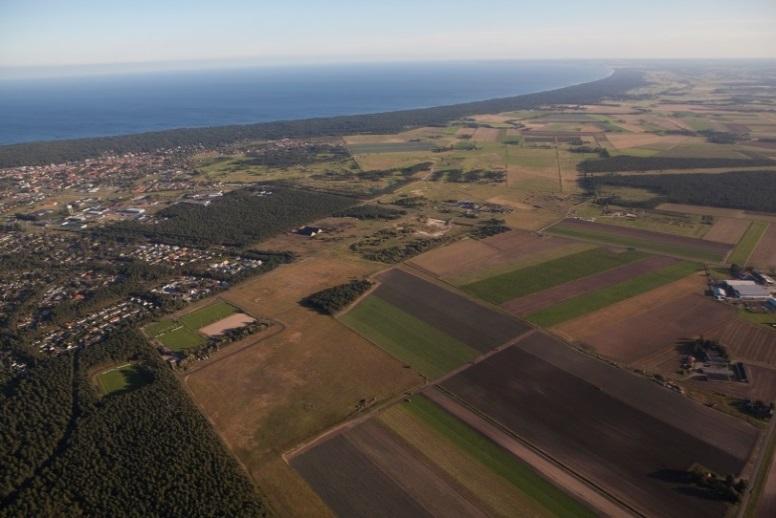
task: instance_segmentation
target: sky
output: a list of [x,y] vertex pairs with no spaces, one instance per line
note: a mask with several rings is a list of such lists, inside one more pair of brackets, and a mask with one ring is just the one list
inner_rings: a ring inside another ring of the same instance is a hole
[[36,67],[62,67],[63,71],[78,65],[128,63],[141,64],[194,62],[261,64],[498,59],[727,58],[776,58],[776,0],[431,0],[287,0],[283,1],[245,0],[0,0],[0,69]]

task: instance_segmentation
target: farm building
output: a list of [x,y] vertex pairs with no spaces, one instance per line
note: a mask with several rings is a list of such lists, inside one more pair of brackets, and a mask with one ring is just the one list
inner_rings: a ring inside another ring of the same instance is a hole
[[750,301],[767,301],[771,296],[769,290],[765,287],[753,281],[743,280],[728,280],[723,282],[734,295],[738,299]]
[[308,226],[302,226],[297,231],[298,234],[309,237],[314,237],[324,230],[318,227]]

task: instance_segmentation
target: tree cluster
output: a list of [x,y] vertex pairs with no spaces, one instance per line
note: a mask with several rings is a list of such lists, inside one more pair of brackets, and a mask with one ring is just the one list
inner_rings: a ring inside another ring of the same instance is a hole
[[344,284],[323,290],[315,293],[303,299],[299,304],[324,314],[334,314],[347,306],[368,290],[373,284],[371,281],[363,279],[356,279]]
[[[658,175],[608,175],[583,178],[583,182],[587,189],[594,192],[606,187],[629,187],[646,189],[656,194],[656,198],[650,201],[646,205],[653,206],[663,202],[681,203],[767,212],[776,212],[776,171],[739,171],[716,174],[706,174],[698,173]],[[614,199],[614,203],[625,205],[635,205],[624,200]]]
[[229,193],[214,201],[208,206],[186,203],[179,203],[160,211],[157,216],[162,220],[154,224],[126,221],[96,230],[106,235],[141,236],[159,242],[195,246],[225,245],[242,246],[265,239],[313,220],[329,215],[356,204],[356,199],[337,195],[273,186],[271,195],[261,197],[251,189],[243,189]]
[[776,165],[776,161],[766,158],[705,158],[675,157],[640,157],[623,155],[604,158],[583,160],[578,166],[579,171],[585,173],[600,173],[630,171],[646,171],[682,169],[753,167]]

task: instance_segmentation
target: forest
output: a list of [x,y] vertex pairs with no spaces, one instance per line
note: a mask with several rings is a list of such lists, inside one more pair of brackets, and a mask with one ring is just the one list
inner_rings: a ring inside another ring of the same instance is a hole
[[[0,434],[0,516],[262,516],[266,513],[251,484],[180,386],[178,381],[136,331],[128,330],[116,335],[100,346],[37,361],[30,367],[27,375],[4,384],[0,393],[0,410],[4,419]],[[89,376],[99,369],[129,360],[137,362],[145,371],[150,382],[134,389],[100,397]]]
[[337,217],[350,217],[362,220],[392,220],[397,219],[406,214],[405,210],[390,207],[381,205],[368,204],[352,207],[334,214]]
[[548,104],[591,104],[606,98],[621,97],[629,90],[644,84],[643,73],[637,70],[619,68],[610,76],[600,80],[544,92],[447,106],[364,115],[344,116],[205,128],[189,128],[121,136],[26,143],[0,146],[0,168],[76,161],[109,153],[144,152],[203,145],[208,148],[218,147],[241,141],[261,139],[304,138],[323,136],[337,136],[361,133],[395,133],[409,128],[432,125],[443,125],[460,118],[481,113],[496,113],[533,108]]
[[233,191],[214,201],[208,206],[186,203],[178,203],[160,211],[157,215],[161,219],[156,225],[132,221],[121,222],[95,231],[102,234],[118,237],[145,237],[155,241],[173,244],[197,246],[219,245],[242,246],[259,241],[322,217],[328,216],[356,204],[356,199],[335,195],[276,186],[272,186],[272,195],[264,195],[250,188]]
[[[739,171],[715,174],[688,173],[684,174],[607,175],[603,176],[587,177],[582,180],[586,189],[596,193],[607,187],[629,187],[646,189],[655,193],[655,198],[639,205],[654,206],[663,202],[681,203],[767,212],[776,212],[776,171]],[[635,205],[616,198],[612,202],[621,205]]]
[[626,171],[648,171],[678,169],[724,168],[743,167],[756,167],[776,165],[774,161],[767,158],[701,158],[679,157],[641,157],[623,155],[604,158],[583,160],[578,166],[579,171],[585,173],[600,173]]
[[303,299],[300,304],[304,306],[315,310],[323,314],[334,314],[347,306],[368,290],[372,286],[372,282],[364,279],[360,280],[356,279],[344,284],[340,285],[317,292]]

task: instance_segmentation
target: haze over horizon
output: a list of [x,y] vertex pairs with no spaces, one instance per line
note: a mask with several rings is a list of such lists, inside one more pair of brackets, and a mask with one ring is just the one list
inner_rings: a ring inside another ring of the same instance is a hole
[[645,59],[776,58],[776,3],[766,0],[745,0],[736,2],[689,0],[674,2],[663,0],[629,5],[610,0],[596,0],[584,3],[551,0],[541,3],[498,0],[456,2],[455,6],[436,0],[419,4],[405,0],[378,4],[347,1],[333,4],[316,0],[294,0],[282,5],[229,0],[217,3],[170,1],[161,5],[150,0],[131,2],[74,0],[65,3],[48,0],[5,0],[0,6],[0,77],[18,76],[42,67],[53,73],[72,73],[73,67],[117,65],[116,70],[237,65],[317,64],[362,61],[422,61],[498,59]]

